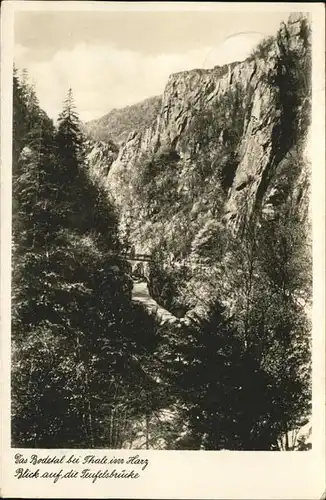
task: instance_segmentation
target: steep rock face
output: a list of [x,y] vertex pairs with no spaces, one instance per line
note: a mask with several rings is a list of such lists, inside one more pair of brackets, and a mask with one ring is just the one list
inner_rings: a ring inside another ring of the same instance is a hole
[[[196,151],[197,156],[203,148],[200,139],[194,148],[188,138],[192,133],[191,127],[197,112],[210,111],[219,106],[225,107],[224,119],[229,122],[226,128],[224,123],[219,137],[215,136],[215,143],[228,141],[228,128],[232,130],[234,113],[239,114],[241,139],[236,146],[238,153],[238,162],[233,181],[229,189],[225,203],[225,221],[233,221],[236,226],[244,214],[248,215],[266,194],[270,178],[285,154],[294,146],[289,139],[280,136],[288,130],[282,130],[282,120],[295,121],[302,113],[302,107],[308,109],[309,90],[307,81],[306,98],[299,103],[294,103],[298,109],[286,110],[291,102],[281,102],[283,86],[290,85],[290,81],[286,82],[287,59],[295,57],[302,65],[307,54],[306,18],[291,17],[287,25],[282,26],[276,38],[269,43],[262,55],[255,56],[243,62],[215,68],[211,70],[194,70],[171,75],[163,95],[161,109],[154,126],[150,127],[143,131],[133,133],[121,149],[109,175],[109,179],[114,188],[120,172],[126,169],[133,169],[141,154],[155,153],[161,146],[170,146],[183,158],[190,161]],[[237,93],[241,95],[241,101],[235,97]],[[120,197],[116,191],[118,202]],[[289,140],[289,144],[282,144]]]
[[117,157],[119,149],[117,145],[112,142],[94,141],[89,139],[85,141],[85,151],[89,170],[92,177],[97,179],[102,180],[106,178],[109,172],[111,166],[113,162]]
[[[262,213],[271,218],[289,193],[295,200],[302,217],[306,217],[309,198],[309,163],[306,157],[305,141],[310,124],[310,64],[309,23],[304,15],[293,15],[279,30],[275,37],[264,41],[247,60],[207,70],[193,70],[170,75],[155,122],[147,128],[132,132],[122,146],[109,171],[106,182],[120,208],[122,219],[122,232],[126,231],[137,251],[152,252],[162,248],[161,258],[171,273],[179,272],[178,266],[193,270],[199,263],[203,268],[202,286],[206,287],[206,278],[219,257],[207,250],[220,238],[221,227],[229,227],[236,234],[254,214]],[[192,280],[187,271],[182,281]]]

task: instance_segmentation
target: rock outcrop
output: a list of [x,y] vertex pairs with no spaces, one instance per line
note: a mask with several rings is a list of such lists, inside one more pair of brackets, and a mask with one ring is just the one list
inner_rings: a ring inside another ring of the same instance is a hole
[[173,273],[176,265],[184,263],[191,268],[199,263],[207,269],[213,266],[217,257],[209,255],[210,242],[219,238],[220,227],[229,227],[235,234],[257,212],[272,217],[280,203],[291,192],[304,219],[308,215],[310,170],[306,140],[310,125],[310,34],[309,21],[305,15],[295,13],[281,27],[275,36],[261,43],[247,60],[207,70],[199,69],[170,75],[162,99],[155,101],[155,106],[160,105],[156,119],[151,118],[151,125],[131,132],[109,168],[106,182],[121,212],[122,223],[137,251],[148,253],[164,247],[164,263]]
[[[242,118],[241,138],[238,145],[239,160],[232,185],[229,190],[225,206],[225,216],[228,221],[240,218],[245,203],[247,213],[262,199],[268,189],[268,183],[266,178],[270,178],[284,156],[296,144],[282,145],[280,136],[286,130],[280,130],[284,121],[294,119],[304,113],[308,114],[309,88],[309,78],[304,68],[308,54],[308,25],[305,17],[292,15],[287,25],[281,27],[278,34],[265,49],[245,61],[207,70],[193,70],[170,75],[162,100],[161,109],[154,125],[142,131],[131,133],[113,165],[109,175],[109,182],[114,181],[122,170],[135,168],[135,164],[141,153],[154,153],[163,145],[170,145],[180,154],[190,160],[194,150],[185,143],[197,111],[212,109],[219,105],[227,108],[225,114],[232,124],[232,111],[240,114]],[[296,58],[295,64],[301,65],[302,77],[306,86],[303,90],[307,97],[298,104],[298,109],[286,110],[291,103],[281,102],[283,85],[289,84],[286,79],[287,62],[292,58]],[[240,104],[235,97],[239,91],[242,98]],[[202,148],[198,141],[197,152]],[[235,104],[240,106],[235,110]]]
[[88,138],[85,142],[86,150],[86,154],[87,162],[91,177],[103,181],[107,176],[109,172],[111,166],[113,162],[117,157],[119,149],[117,145],[110,141],[106,142],[102,141],[95,141]]

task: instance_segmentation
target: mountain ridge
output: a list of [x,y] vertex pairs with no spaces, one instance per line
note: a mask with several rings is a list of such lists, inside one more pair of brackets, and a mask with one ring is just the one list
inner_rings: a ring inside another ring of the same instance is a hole
[[106,114],[99,118],[83,124],[84,133],[94,140],[107,142],[110,141],[120,145],[125,142],[129,134],[136,129],[140,130],[152,124],[156,117],[161,103],[161,96],[152,96],[132,105],[127,106],[120,108],[114,108]]

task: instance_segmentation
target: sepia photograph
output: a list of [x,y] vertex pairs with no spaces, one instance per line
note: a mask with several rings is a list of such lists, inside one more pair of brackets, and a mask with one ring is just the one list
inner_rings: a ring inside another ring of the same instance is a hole
[[217,451],[312,451],[312,352],[313,258],[311,177],[312,173],[312,21],[310,12],[290,11],[276,10],[163,10],[36,10],[16,11],[14,19],[14,52],[12,74],[11,413],[11,444],[12,448]]

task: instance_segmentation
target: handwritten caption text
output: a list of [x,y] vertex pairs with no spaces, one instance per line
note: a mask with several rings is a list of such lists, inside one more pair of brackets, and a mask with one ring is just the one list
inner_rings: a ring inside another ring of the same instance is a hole
[[97,480],[120,479],[138,479],[143,471],[149,466],[149,459],[140,457],[137,453],[126,458],[107,455],[93,454],[82,456],[71,454],[59,456],[50,454],[42,455],[34,454],[30,456],[24,456],[24,454],[18,453],[14,457],[14,462],[17,467],[15,471],[15,478],[20,479],[44,479],[51,480],[55,483],[62,480],[81,479],[85,479],[90,481],[94,484]]

